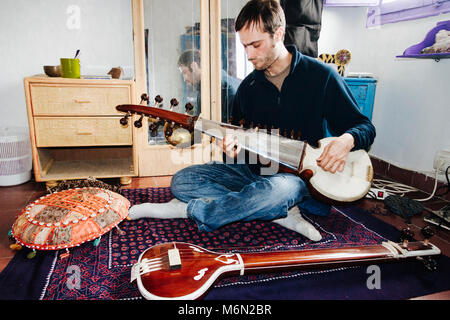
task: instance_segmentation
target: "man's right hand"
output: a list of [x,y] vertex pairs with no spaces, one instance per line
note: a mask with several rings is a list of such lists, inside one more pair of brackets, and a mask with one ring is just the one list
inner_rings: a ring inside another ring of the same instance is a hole
[[233,135],[234,134],[228,134],[223,138],[222,143],[223,152],[229,157],[232,158],[236,158],[239,153],[241,150],[241,145],[239,145],[236,139]]

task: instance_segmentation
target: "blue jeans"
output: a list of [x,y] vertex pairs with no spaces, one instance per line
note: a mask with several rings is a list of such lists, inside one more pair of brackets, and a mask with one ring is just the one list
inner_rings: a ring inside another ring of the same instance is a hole
[[314,214],[328,215],[330,207],[312,199],[304,181],[295,175],[287,173],[279,173],[269,176],[260,176],[252,172],[246,164],[228,164],[216,162],[211,162],[203,165],[194,165],[181,170],[173,176],[171,184],[171,191],[176,198],[187,203],[187,215],[197,223],[199,230],[204,231],[213,231],[227,224],[238,221],[271,220],[286,217],[289,208],[298,205],[302,209],[301,204],[306,205],[305,209]]

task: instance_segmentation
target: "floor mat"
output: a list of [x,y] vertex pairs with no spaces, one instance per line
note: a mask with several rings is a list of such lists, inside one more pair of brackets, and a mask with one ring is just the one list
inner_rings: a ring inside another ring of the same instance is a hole
[[[120,225],[121,232],[114,230],[103,236],[98,247],[89,242],[72,249],[68,258],[60,258],[65,251],[39,252],[36,258],[30,260],[26,258],[27,249],[19,252],[0,275],[0,299],[28,299],[61,300],[73,299],[90,300],[113,300],[142,299],[135,283],[130,283],[130,271],[140,254],[149,247],[159,243],[176,241],[192,243],[208,249],[223,252],[253,252],[277,250],[295,250],[317,248],[332,248],[380,243],[387,240],[396,240],[398,233],[395,228],[373,217],[357,207],[333,207],[329,216],[325,217],[304,213],[305,218],[315,225],[322,235],[322,240],[315,243],[299,234],[273,223],[260,221],[233,223],[213,232],[200,232],[191,219],[142,219],[134,221],[123,221]],[[343,267],[331,269],[305,270],[237,276],[222,279],[213,286],[203,299],[405,299],[450,289],[448,273],[450,265],[448,257],[442,256],[438,259],[439,269],[434,272],[428,272],[419,261],[375,265],[380,277],[379,285],[374,287],[370,282],[374,267],[362,266]],[[121,192],[134,204],[148,202],[166,202],[173,198],[169,188],[149,188],[145,189],[125,189]]]

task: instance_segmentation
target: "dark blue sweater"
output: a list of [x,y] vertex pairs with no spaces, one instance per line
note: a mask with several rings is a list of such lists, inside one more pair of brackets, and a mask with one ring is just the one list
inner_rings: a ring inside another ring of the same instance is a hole
[[268,130],[272,127],[280,129],[280,133],[294,131],[297,137],[297,132],[301,131],[301,140],[306,140],[311,146],[317,146],[317,141],[325,137],[325,126],[324,119],[328,122],[329,131],[337,137],[346,132],[350,133],[354,138],[355,146],[353,150],[362,149],[368,150],[375,139],[375,128],[369,119],[359,111],[356,101],[345,82],[335,69],[317,60],[301,54],[294,46],[287,46],[288,51],[293,54],[290,71],[283,84],[280,92],[265,76],[263,71],[255,70],[244,79],[238,89],[234,101],[232,115],[234,124],[238,124],[241,119],[245,119],[246,127],[252,122],[261,127],[267,125]]

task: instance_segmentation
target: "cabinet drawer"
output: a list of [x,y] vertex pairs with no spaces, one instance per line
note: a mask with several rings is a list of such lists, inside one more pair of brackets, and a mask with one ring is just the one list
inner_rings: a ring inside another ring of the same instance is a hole
[[105,86],[69,85],[63,85],[53,86],[42,84],[31,84],[30,88],[31,94],[33,115],[117,115],[122,114],[115,109],[116,105],[130,103],[131,99],[129,86],[119,86],[109,87]]
[[36,147],[84,146],[128,145],[132,145],[132,125],[125,128],[120,124],[120,117],[69,117],[63,118],[37,117],[34,119],[35,129]]

